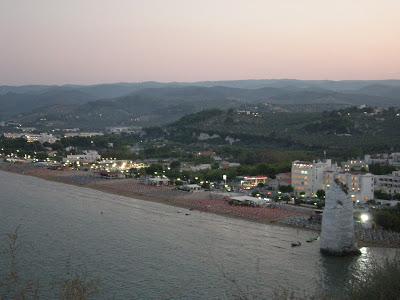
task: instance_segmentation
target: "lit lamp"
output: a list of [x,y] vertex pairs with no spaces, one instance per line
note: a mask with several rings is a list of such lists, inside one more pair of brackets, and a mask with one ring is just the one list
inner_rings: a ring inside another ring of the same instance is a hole
[[364,213],[360,215],[360,219],[362,223],[364,223],[368,222],[370,218],[369,214],[365,213]]
[[371,218],[370,214],[366,213],[362,213],[360,216],[360,218],[361,224],[363,228],[371,228],[372,226]]

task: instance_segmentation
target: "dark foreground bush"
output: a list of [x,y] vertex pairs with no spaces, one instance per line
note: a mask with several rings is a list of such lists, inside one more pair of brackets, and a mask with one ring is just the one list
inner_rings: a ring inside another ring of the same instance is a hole
[[374,219],[377,225],[381,226],[383,229],[388,230],[399,232],[400,232],[400,212],[399,208],[395,208],[397,209],[380,209],[375,211],[374,214]]

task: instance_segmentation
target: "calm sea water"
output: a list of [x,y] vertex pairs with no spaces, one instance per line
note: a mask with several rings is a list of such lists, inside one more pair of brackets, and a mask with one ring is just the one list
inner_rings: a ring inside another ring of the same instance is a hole
[[[31,177],[0,172],[0,248],[6,248],[5,234],[12,231],[20,224],[20,267],[25,278],[32,278],[40,280],[43,299],[52,298],[56,292],[54,285],[65,277],[69,270],[85,275],[90,278],[99,280],[101,291],[95,299],[230,299],[241,290],[248,294],[269,298],[274,290],[282,286],[295,291],[312,291],[320,289],[338,296],[352,275],[366,268],[373,258],[379,259],[394,254],[394,249],[362,248],[362,256],[354,258],[327,258],[320,255],[318,242],[304,243],[315,233],[284,227],[265,225],[193,211],[185,215],[186,210],[160,204],[131,199],[82,188],[47,181]],[[0,260],[0,276],[4,275],[7,258],[1,253]],[[304,242],[301,247],[291,248],[290,243],[298,240]]]

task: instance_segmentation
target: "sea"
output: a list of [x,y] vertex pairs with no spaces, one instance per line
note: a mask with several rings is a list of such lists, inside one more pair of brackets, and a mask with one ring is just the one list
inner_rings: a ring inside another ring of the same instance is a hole
[[[14,232],[18,227],[17,269],[22,281],[33,281],[39,283],[40,299],[58,299],[61,285],[69,278],[77,277],[96,286],[97,292],[90,298],[95,299],[239,299],[269,299],[284,292],[300,295],[329,295],[340,300],[346,293],[346,287],[353,277],[362,276],[374,262],[393,256],[397,250],[388,248],[361,248],[362,255],[355,257],[336,258],[320,255],[318,241],[307,243],[308,239],[319,236],[315,232],[275,225],[268,225],[165,205],[106,193],[91,189],[53,182],[37,178],[0,171],[0,280],[6,276],[10,265],[7,234]],[[291,242],[302,242],[301,247],[292,247]]]

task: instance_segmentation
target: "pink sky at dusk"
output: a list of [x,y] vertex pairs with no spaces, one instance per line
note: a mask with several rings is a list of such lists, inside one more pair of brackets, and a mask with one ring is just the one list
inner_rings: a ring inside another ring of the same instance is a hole
[[0,84],[56,84],[73,83],[86,84],[107,82],[164,81],[185,81],[276,78],[318,79],[377,79],[400,78],[400,0],[180,0],[0,0]]

